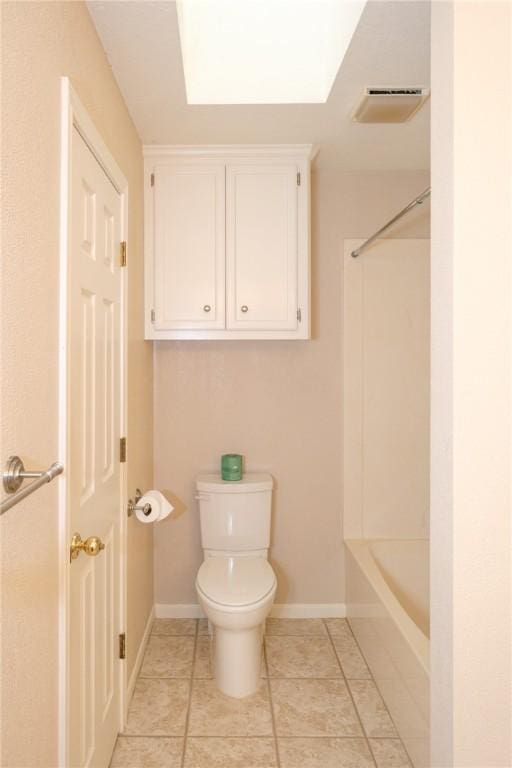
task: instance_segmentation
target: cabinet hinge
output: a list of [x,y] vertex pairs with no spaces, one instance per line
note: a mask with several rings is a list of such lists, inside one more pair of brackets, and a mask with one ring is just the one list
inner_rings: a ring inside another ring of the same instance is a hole
[[300,186],[301,184],[301,173],[299,172],[297,172],[297,186]]
[[122,437],[121,439],[120,437],[120,463],[125,463],[126,461],[127,449],[127,441],[126,437]]
[[125,633],[121,633],[120,635],[119,633],[119,658],[122,659],[126,659],[126,635]]
[[299,307],[297,310],[297,321],[300,323],[302,319],[301,314],[301,310]]
[[121,241],[120,244],[120,263],[121,267],[125,267],[127,263],[127,245],[126,241]]
[[150,316],[151,318],[151,322],[153,322],[154,324],[156,317],[155,310],[153,309],[152,308]]
[[155,177],[154,173],[151,173],[150,178],[150,183],[151,187],[154,187],[155,183]]

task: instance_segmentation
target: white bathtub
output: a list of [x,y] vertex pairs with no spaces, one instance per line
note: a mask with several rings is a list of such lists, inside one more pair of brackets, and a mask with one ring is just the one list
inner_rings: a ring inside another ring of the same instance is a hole
[[354,633],[415,768],[429,768],[429,605],[428,540],[388,540],[384,541],[346,540],[346,574],[347,616]]
[[[425,636],[429,638],[430,631],[429,608],[429,541],[425,539],[418,540],[381,540],[368,542],[368,546],[373,557],[387,584],[405,611]],[[420,644],[424,644],[423,638]]]

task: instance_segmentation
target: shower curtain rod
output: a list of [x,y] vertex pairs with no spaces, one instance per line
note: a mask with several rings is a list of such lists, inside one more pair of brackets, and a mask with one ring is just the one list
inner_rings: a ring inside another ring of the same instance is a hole
[[351,252],[351,257],[356,258],[385,231],[397,221],[416,206],[421,204],[431,195],[431,187],[429,187],[413,200],[394,217],[356,249]]

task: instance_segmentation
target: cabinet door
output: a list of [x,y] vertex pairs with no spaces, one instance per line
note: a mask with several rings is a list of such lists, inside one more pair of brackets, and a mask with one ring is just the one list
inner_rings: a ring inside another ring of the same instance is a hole
[[177,164],[156,166],[154,176],[154,272],[155,330],[190,329],[221,329],[225,327],[225,165],[193,165]]
[[297,169],[295,165],[274,164],[256,165],[228,165],[226,175],[226,259],[227,281],[227,328],[242,330],[274,330],[295,329],[297,325]]

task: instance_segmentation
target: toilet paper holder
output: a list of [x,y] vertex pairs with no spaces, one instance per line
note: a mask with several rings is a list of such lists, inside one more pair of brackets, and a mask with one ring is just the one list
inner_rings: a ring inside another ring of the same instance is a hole
[[140,489],[138,487],[135,492],[135,496],[134,499],[130,499],[129,498],[127,512],[129,518],[131,516],[138,510],[142,511],[145,516],[150,516],[152,509],[150,502],[143,505],[138,505],[139,500],[141,499],[143,495]]

